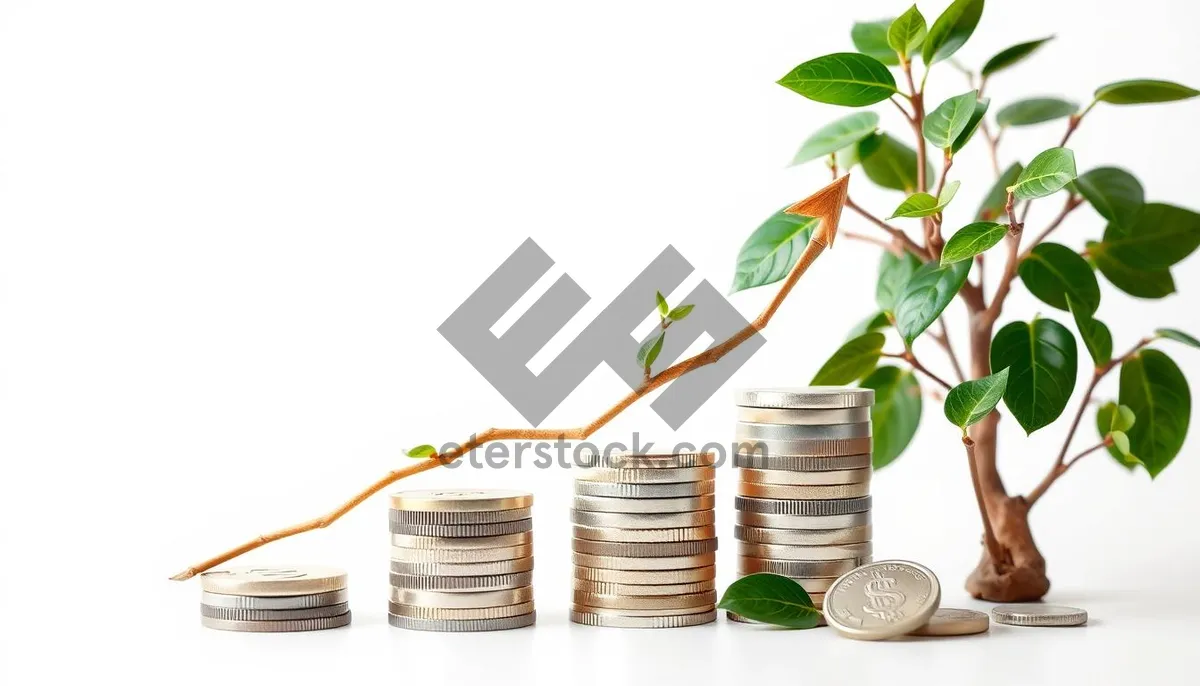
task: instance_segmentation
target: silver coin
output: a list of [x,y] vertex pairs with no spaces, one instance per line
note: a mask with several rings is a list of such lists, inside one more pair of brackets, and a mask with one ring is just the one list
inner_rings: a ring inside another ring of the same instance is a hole
[[709,553],[687,556],[663,557],[624,557],[591,555],[580,553],[572,553],[573,565],[584,567],[605,569],[639,571],[688,569],[711,566],[715,564],[715,553]]
[[388,609],[390,615],[401,617],[424,620],[458,621],[465,620],[489,620],[528,615],[534,611],[534,602],[527,602],[510,605],[475,608],[447,608],[407,605],[389,602]]
[[743,575],[758,573],[770,573],[790,577],[813,578],[837,576],[848,572],[869,561],[869,557],[865,559],[853,559],[822,561],[777,560],[747,557],[738,557],[738,574]]
[[677,483],[708,480],[715,479],[715,468],[710,466],[701,467],[646,469],[621,469],[597,467],[580,469],[575,474],[576,480],[605,482],[612,483]]
[[621,513],[589,512],[572,509],[571,520],[574,524],[591,527],[605,527],[621,529],[656,529],[687,528],[713,525],[716,519],[712,509],[691,512],[677,513]]
[[806,561],[856,559],[872,555],[873,549],[871,542],[856,543],[839,545],[804,546],[751,543],[738,541],[739,556],[777,560],[801,560]]
[[585,453],[576,460],[576,466],[584,468],[595,467],[630,469],[688,468],[713,465],[716,461],[716,454],[711,452],[663,453],[609,452],[611,453]]
[[819,530],[775,529],[756,527],[739,526],[735,526],[734,535],[737,540],[752,543],[799,546],[819,546],[869,542],[872,536],[872,527],[868,525],[839,529]]
[[340,603],[335,605],[302,609],[284,610],[267,610],[230,608],[201,605],[201,613],[203,617],[229,621],[275,621],[320,619],[340,616],[349,612],[349,603]]
[[524,586],[516,588],[493,591],[471,592],[451,592],[396,588],[392,587],[390,593],[390,601],[397,604],[414,606],[453,609],[497,607],[531,602],[534,598],[532,586]]
[[976,634],[988,631],[990,623],[989,618],[986,613],[966,609],[946,608],[939,608],[933,615],[928,623],[909,634],[915,636],[952,636]]
[[402,589],[438,591],[447,592],[472,592],[497,591],[530,586],[532,582],[532,571],[509,574],[499,574],[476,576],[426,576],[422,575],[390,573],[389,577],[391,586]]
[[793,425],[738,422],[735,428],[735,436],[738,441],[774,440],[781,441],[816,440],[841,440],[871,437],[871,422],[827,425]]
[[391,560],[413,563],[432,563],[469,564],[501,561],[532,557],[533,553],[533,545],[520,545],[507,547],[468,549],[432,549],[391,547]]
[[581,496],[592,496],[622,498],[672,498],[710,495],[715,492],[715,480],[710,480],[676,483],[659,483],[645,484],[613,483],[593,481],[578,481],[574,483],[575,494]]
[[764,455],[772,457],[783,456],[831,457],[860,455],[870,453],[872,449],[872,440],[869,436],[859,438],[803,439],[783,440],[759,438],[755,439],[740,439],[735,448],[735,454]]
[[[736,623],[749,624],[774,627],[772,625],[743,617],[732,612],[726,612],[727,619]],[[816,626],[827,626],[823,616],[818,619]]]
[[998,623],[1019,626],[1058,627],[1078,626],[1086,624],[1088,620],[1088,614],[1085,610],[1068,606],[1048,605],[1037,603],[998,605],[992,609],[992,619]]
[[870,469],[872,465],[871,455],[867,452],[857,455],[833,456],[798,456],[767,454],[765,448],[759,451],[751,450],[735,453],[733,461],[734,467],[795,472],[819,472]]
[[[530,492],[502,489],[427,489],[400,491],[390,495],[391,508],[400,511],[485,512],[530,508],[533,504],[533,496]],[[508,520],[486,520],[490,521],[510,521]]]
[[390,564],[392,573],[403,575],[454,576],[481,576],[510,574],[531,571],[534,565],[533,557],[521,558],[491,562],[473,563],[428,563],[406,562],[392,560]]
[[574,578],[571,583],[574,591],[597,595],[608,595],[633,596],[637,597],[687,595],[715,590],[715,580],[700,581],[685,583],[661,584],[630,584],[609,582],[589,581],[584,579]]
[[427,526],[431,525],[444,526],[491,524],[522,520],[531,518],[531,508],[515,508],[517,509],[486,511],[422,511],[389,509],[389,522],[394,525],[407,526]]
[[735,513],[737,525],[763,528],[805,530],[830,530],[869,525],[871,521],[870,511],[843,515],[819,516],[812,516],[777,514],[767,514],[739,511]]
[[718,601],[716,591],[710,591],[681,595],[633,596],[597,594],[575,591],[573,595],[573,605],[593,608],[605,608],[618,611],[631,610],[648,610],[653,611],[672,610],[697,611],[710,608]]
[[348,602],[348,589],[340,589],[335,591],[303,595],[261,597],[232,595],[202,592],[201,601],[203,605],[222,608],[248,610],[298,610],[335,605]]
[[714,525],[658,529],[622,529],[587,526],[573,526],[573,534],[576,539],[628,543],[660,543],[705,540],[715,538],[717,534]]
[[246,621],[224,620],[201,616],[202,626],[209,628],[226,631],[245,632],[290,632],[322,630],[343,627],[349,625],[351,621],[351,612],[333,617],[300,620],[264,621]]
[[294,596],[328,592],[347,588],[347,575],[344,570],[321,566],[302,565],[269,567],[259,566],[242,566],[204,572],[201,576],[202,590],[212,593],[246,596]]
[[506,630],[528,627],[536,623],[536,611],[525,615],[495,619],[469,620],[433,620],[399,616],[389,613],[388,621],[391,626],[404,629],[440,632],[472,632]]
[[532,518],[488,524],[443,525],[433,524],[404,524],[393,521],[389,522],[391,534],[402,535],[444,538],[477,538],[503,536],[532,531]]
[[874,390],[870,389],[836,387],[832,386],[815,387],[759,389],[743,389],[738,392],[735,401],[736,405],[742,407],[806,409],[830,409],[860,407],[868,407],[874,404]]
[[601,607],[594,607],[573,603],[570,611],[602,616],[637,617],[659,617],[688,615],[715,610],[715,606],[711,603],[687,608],[659,609],[617,609]]
[[572,542],[572,551],[591,555],[629,557],[667,557],[696,555],[715,552],[718,548],[718,539],[714,538],[691,541],[656,543],[624,543],[604,541],[597,541],[574,538]]
[[391,546],[407,548],[434,550],[466,550],[507,547],[532,544],[533,540],[532,532],[527,531],[507,535],[472,537],[451,537],[421,536],[401,534],[391,534]]
[[822,500],[795,500],[756,498],[735,496],[735,510],[763,514],[782,514],[798,516],[827,516],[859,513],[869,511],[871,506],[871,496],[853,498]]
[[828,500],[854,498],[869,495],[870,491],[870,483],[805,486],[749,483],[741,481],[738,486],[738,495],[754,498],[765,499],[804,500]]
[[621,570],[573,566],[573,578],[596,582],[638,585],[655,585],[688,583],[715,580],[715,566],[686,569],[637,571],[631,570]]
[[940,601],[940,585],[935,575],[925,567],[911,562],[892,560],[872,563],[853,570],[838,578],[826,594],[824,609],[827,623],[844,636],[864,640],[880,640],[909,633],[928,623],[938,608]]
[[740,407],[737,410],[737,421],[744,422],[798,426],[805,425],[828,425],[870,422],[870,407],[859,407],[840,409],[791,409]]
[[573,505],[576,510],[594,512],[627,513],[677,513],[710,510],[715,507],[715,499],[713,495],[679,498],[649,498],[637,499],[606,497],[576,496],[573,501]]
[[872,469],[858,469],[812,472],[743,468],[739,470],[739,478],[742,483],[805,486],[859,484],[865,484],[871,481]]
[[570,621],[577,624],[602,627],[627,628],[675,628],[702,625],[715,621],[717,614],[715,610],[693,614],[652,617],[634,617],[615,615],[607,615],[588,612],[570,611]]

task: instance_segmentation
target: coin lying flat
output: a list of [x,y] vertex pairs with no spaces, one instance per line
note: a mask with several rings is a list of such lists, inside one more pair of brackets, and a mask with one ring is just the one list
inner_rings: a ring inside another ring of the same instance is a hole
[[796,409],[740,407],[736,410],[738,422],[791,425],[825,425],[870,422],[870,407],[863,406],[843,409]]
[[688,468],[714,465],[716,461],[716,454],[712,452],[653,453],[612,452],[610,453],[587,453],[580,456],[575,463],[580,467],[598,467],[624,469]]
[[738,573],[742,575],[758,573],[768,573],[791,577],[811,578],[816,577],[829,577],[844,574],[854,569],[867,560],[853,559],[821,561],[775,560],[742,556],[738,558]]
[[633,596],[639,597],[687,595],[711,591],[715,591],[715,580],[684,583],[658,584],[628,584],[608,582],[590,581],[584,579],[574,578],[572,582],[573,591],[594,595]]
[[527,602],[510,605],[495,606],[478,608],[447,608],[405,605],[389,601],[389,615],[424,620],[441,620],[445,621],[466,620],[485,620],[500,619],[526,615],[534,612],[534,602]]
[[633,557],[674,557],[698,555],[715,552],[718,548],[718,539],[711,538],[702,540],[659,543],[625,543],[572,539],[572,550],[579,553],[602,556]]
[[248,610],[297,610],[330,606],[348,602],[348,592],[345,588],[334,591],[305,595],[264,597],[229,595],[206,592],[202,592],[201,604],[211,607]]
[[711,566],[715,564],[715,553],[709,553],[687,556],[661,557],[623,557],[590,555],[576,552],[572,554],[573,564],[582,567],[604,569],[638,571],[663,570],[677,570]]
[[574,578],[595,582],[642,585],[676,584],[715,580],[715,566],[668,570],[620,570],[574,566],[573,571]]
[[531,545],[533,541],[532,532],[528,531],[506,535],[471,537],[444,537],[397,534],[391,534],[391,545],[398,547],[432,550],[453,550],[497,548],[525,545]]
[[701,467],[644,469],[626,469],[606,468],[600,467],[579,469],[576,474],[576,479],[586,481],[596,481],[614,483],[677,483],[695,481],[710,480],[715,478],[715,468],[710,466]]
[[859,559],[870,556],[874,550],[871,542],[821,546],[801,546],[739,542],[739,555],[747,557],[780,560],[822,561],[827,560]]
[[874,390],[870,389],[835,387],[837,386],[815,386],[798,388],[750,389],[740,390],[737,394],[735,404],[741,407],[810,409],[869,407],[874,403]]
[[784,441],[807,440],[853,439],[871,437],[871,423],[867,421],[858,423],[823,425],[797,425],[739,422],[734,430],[737,441],[777,440]]
[[394,521],[389,521],[390,531],[393,535],[399,535],[444,538],[478,538],[502,536],[532,531],[532,519],[526,518],[512,521],[483,524],[463,524],[455,525],[402,523]]
[[807,486],[854,484],[865,484],[870,482],[872,474],[871,468],[812,472],[798,472],[782,470],[775,470],[744,468],[739,470],[740,480],[744,483]]
[[533,598],[532,585],[517,588],[494,591],[470,592],[448,592],[398,588],[392,587],[390,594],[390,601],[396,604],[450,609],[469,608],[479,608],[505,606],[531,602]]
[[531,585],[532,573],[527,571],[518,573],[471,576],[426,576],[415,574],[406,574],[390,573],[389,579],[392,586],[400,589],[428,590],[450,592],[473,592],[507,590]]
[[853,498],[867,496],[870,491],[870,483],[823,485],[805,486],[749,483],[743,481],[738,484],[738,494],[742,496],[767,499],[818,500],[827,500]]
[[675,483],[648,483],[634,484],[576,480],[574,484],[575,494],[581,496],[595,496],[617,498],[673,498],[712,495],[715,491],[715,480],[709,480]]
[[676,498],[652,498],[636,499],[613,497],[576,496],[573,501],[574,508],[581,511],[621,513],[671,513],[692,512],[702,510],[711,510],[715,505],[714,495],[701,496]]
[[859,438],[831,439],[814,438],[810,439],[793,439],[789,440],[757,438],[753,439],[742,438],[736,445],[736,454],[759,455],[766,455],[770,457],[787,456],[826,457],[849,456],[865,454],[871,451],[871,437],[860,437]]
[[862,640],[880,640],[909,633],[928,623],[938,608],[940,601],[940,586],[935,575],[925,567],[911,562],[893,560],[871,563],[853,570],[839,577],[826,593],[824,611],[828,624],[844,636]]
[[472,632],[506,630],[528,627],[536,623],[536,611],[525,615],[495,619],[467,620],[432,620],[400,616],[389,613],[388,618],[389,624],[397,628],[425,631],[448,632]]
[[531,508],[515,508],[517,509],[481,511],[445,511],[389,510],[389,523],[393,525],[408,526],[444,526],[490,524],[531,519]]
[[713,606],[717,601],[716,591],[711,591],[671,596],[670,595],[642,596],[605,595],[574,591],[573,603],[578,606],[619,610],[668,610],[689,609]]
[[480,489],[476,490],[450,489],[437,490],[435,489],[401,491],[390,495],[391,509],[404,511],[480,512],[531,508],[533,503],[533,495],[527,492],[501,489]]
[[986,613],[966,609],[948,608],[939,608],[933,615],[928,623],[909,634],[915,636],[952,636],[976,634],[988,631],[990,622]]
[[321,619],[339,616],[349,612],[349,603],[340,603],[334,605],[302,609],[282,610],[263,610],[230,608],[201,605],[201,617],[230,621],[276,621]]
[[693,614],[651,617],[636,617],[617,615],[609,615],[572,610],[570,614],[570,620],[574,623],[592,626],[622,628],[675,628],[702,625],[715,621],[717,614],[715,610]]
[[533,557],[521,558],[491,562],[457,564],[453,563],[428,563],[406,562],[394,560],[390,562],[392,573],[403,575],[452,576],[478,576],[510,574],[531,571],[533,567]]
[[434,549],[391,547],[391,560],[416,563],[443,563],[466,564],[503,561],[531,557],[533,553],[533,545],[519,545],[506,547],[469,549]]
[[870,511],[843,515],[819,516],[812,516],[777,514],[767,514],[739,511],[736,514],[736,524],[744,526],[777,529],[818,530],[832,530],[869,525],[871,521]]
[[318,566],[295,566],[267,567],[244,566],[206,572],[201,575],[202,591],[227,595],[250,596],[293,596],[328,592],[347,588],[347,574],[341,569]]
[[620,529],[584,526],[573,526],[573,534],[576,539],[628,543],[653,543],[676,542],[704,540],[716,538],[715,525],[692,527],[655,529]]
[[871,504],[871,496],[825,500],[799,500],[755,498],[735,496],[735,510],[763,514],[778,514],[800,516],[827,516],[859,513],[869,511]]
[[349,625],[351,621],[351,612],[333,617],[300,620],[266,621],[241,621],[217,619],[209,617],[201,617],[202,625],[208,628],[227,631],[244,632],[287,632],[310,631],[338,628]]
[[735,526],[734,535],[737,540],[753,543],[799,546],[822,546],[869,542],[872,537],[872,527],[868,525],[838,529],[819,530],[776,529],[740,526]]
[[571,514],[572,522],[581,526],[623,529],[663,529],[696,527],[713,525],[715,521],[713,509],[680,513],[611,513],[582,511],[572,509]]
[[992,618],[998,623],[1021,626],[1056,627],[1078,626],[1086,624],[1088,620],[1088,615],[1086,611],[1078,608],[1055,605],[1047,605],[1035,603],[996,606],[992,610]]
[[739,448],[733,460],[735,466],[741,468],[803,472],[839,471],[855,469],[869,469],[872,465],[871,455],[867,452],[855,455],[823,456],[798,456],[773,454],[767,453],[765,446],[760,450]]

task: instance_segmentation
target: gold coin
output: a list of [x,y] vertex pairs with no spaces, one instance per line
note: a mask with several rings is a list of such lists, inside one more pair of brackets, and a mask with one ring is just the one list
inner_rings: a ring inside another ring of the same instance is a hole
[[711,591],[715,591],[715,580],[665,584],[629,584],[609,582],[590,581],[583,579],[576,578],[572,580],[573,590],[587,594],[598,595],[637,596],[637,597],[686,595]]
[[870,557],[863,559],[851,559],[816,561],[778,560],[738,556],[738,574],[743,575],[758,573],[767,573],[776,574],[793,578],[798,577],[824,577],[845,574],[870,561]]
[[462,564],[492,562],[530,557],[533,555],[533,545],[519,545],[506,547],[467,549],[431,549],[391,547],[391,559],[402,562],[425,563],[445,563]]
[[443,608],[406,605],[389,602],[389,613],[396,616],[425,620],[477,620],[498,619],[525,615],[534,612],[534,602],[527,602],[510,605],[478,608]]
[[688,609],[714,605],[718,599],[715,591],[711,591],[680,595],[634,596],[593,594],[575,590],[573,597],[574,605],[621,610],[651,610]]
[[870,483],[872,470],[868,468],[813,472],[802,472],[774,469],[764,469],[742,468],[739,472],[740,480],[745,483],[808,486]]
[[841,560],[871,556],[874,548],[870,542],[837,545],[815,546],[802,546],[750,543],[738,541],[739,554],[746,557],[776,560],[793,560],[808,561]]
[[391,587],[390,598],[392,603],[403,605],[444,608],[476,608],[506,606],[530,602],[534,599],[532,585],[511,589],[476,592],[453,592],[407,589]]
[[428,489],[404,491],[390,494],[391,508],[395,510],[431,512],[474,512],[507,510],[529,508],[533,505],[533,494],[523,491],[496,489]]
[[646,469],[628,469],[606,468],[601,467],[580,469],[576,475],[577,480],[594,481],[616,483],[677,483],[715,479],[715,469],[710,465],[701,467]]
[[949,636],[966,635],[982,633],[989,630],[990,622],[989,616],[985,613],[967,609],[947,608],[939,608],[933,615],[928,623],[909,634],[915,636]]
[[591,555],[580,553],[573,553],[573,564],[578,566],[605,569],[637,571],[662,570],[677,570],[711,566],[715,564],[715,553],[686,556],[662,557],[624,557]]
[[345,571],[337,568],[318,566],[242,566],[204,572],[201,576],[202,590],[211,593],[244,596],[288,596],[321,593],[343,589],[347,587],[347,575]]
[[714,525],[676,528],[654,529],[619,529],[577,525],[572,528],[575,539],[628,543],[654,543],[696,541],[716,538],[716,530]]
[[750,527],[738,525],[735,529],[735,536],[737,540],[755,543],[803,546],[819,546],[869,542],[872,537],[872,527],[868,525],[838,529],[815,530],[775,529],[770,528]]
[[738,494],[749,497],[794,500],[826,500],[859,497],[868,495],[870,491],[870,483],[804,486],[750,483],[743,481],[738,484]]
[[531,545],[533,540],[532,532],[527,531],[512,534],[491,536],[471,537],[444,537],[401,534],[391,534],[391,545],[397,547],[408,548],[445,550],[449,549],[464,550],[505,547],[523,545]]
[[608,569],[574,566],[573,571],[574,578],[595,582],[641,585],[678,584],[715,580],[715,566],[686,569],[638,571]]
[[701,625],[715,621],[717,614],[715,608],[708,611],[690,614],[662,616],[637,617],[621,615],[612,615],[589,612],[571,611],[569,616],[572,623],[598,627],[653,629],[660,628],[676,628]]

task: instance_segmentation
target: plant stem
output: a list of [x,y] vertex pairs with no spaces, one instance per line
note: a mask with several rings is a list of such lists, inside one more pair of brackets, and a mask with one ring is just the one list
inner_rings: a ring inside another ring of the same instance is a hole
[[1062,210],[1043,231],[1034,238],[1028,247],[1019,255],[1019,261],[1024,259],[1029,256],[1033,249],[1042,242],[1061,225],[1068,215],[1085,201],[1081,196],[1072,195],[1068,195],[1067,199]]
[[1068,121],[1068,127],[1061,140],[1058,147],[1064,147],[1072,135],[1079,126],[1082,120],[1095,106],[1099,101],[1093,100],[1083,111],[1077,114],[1071,115]]
[[839,232],[841,236],[851,240],[857,240],[879,246],[897,256],[902,256],[905,251],[905,247],[894,242],[890,242],[886,240],[876,237],[846,230]]
[[940,326],[941,330],[940,336],[935,336],[935,339],[944,350],[946,351],[957,379],[960,383],[966,380],[964,373],[954,348],[948,334],[948,329],[943,318],[939,317],[938,322]]
[[962,440],[965,447],[968,460],[971,479],[984,530],[984,543],[994,564],[998,565],[1006,561],[1006,555],[996,539],[980,484],[980,478],[975,451],[975,443],[969,436],[964,434]]
[[1014,206],[1015,200],[1014,195],[1010,192],[1007,197],[1006,206],[1006,213],[1009,219],[1009,231],[1006,237],[1007,256],[1005,268],[992,301],[983,314],[983,320],[979,323],[989,329],[997,320],[1002,310],[1003,304],[1011,289],[1012,282],[1016,275],[1020,257],[1019,251],[1023,227],[1023,223],[1016,220]]
[[921,372],[931,380],[938,384],[948,391],[953,388],[950,384],[932,372],[920,362],[909,349],[902,353],[882,353],[881,356],[889,358],[902,359],[909,363],[915,370]]
[[913,79],[911,62],[905,62],[902,67],[908,83],[913,111],[910,122],[917,138],[917,161],[918,191],[926,192],[928,188],[928,181],[926,177],[926,149],[923,134],[924,113],[923,92],[917,89]]
[[929,258],[927,251],[914,241],[902,230],[883,221],[851,200],[848,196],[844,205],[849,208],[888,233],[910,251],[920,258],[925,259]]
[[1036,487],[1025,498],[1028,507],[1030,507],[1041,498],[1050,487],[1054,483],[1076,463],[1082,458],[1107,446],[1109,442],[1105,440],[1083,451],[1067,462],[1058,462]]
[[[927,219],[927,241],[932,255],[935,259],[940,257],[944,243],[941,230],[943,217],[941,211]],[[942,171],[938,181],[934,196],[939,199],[946,185],[948,173],[953,164],[953,155],[948,147],[944,154]]]

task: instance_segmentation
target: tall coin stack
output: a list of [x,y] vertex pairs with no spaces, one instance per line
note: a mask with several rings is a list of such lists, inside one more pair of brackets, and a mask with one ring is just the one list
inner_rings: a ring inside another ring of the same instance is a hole
[[837,577],[872,560],[870,479],[872,474],[870,409],[874,401],[874,390],[833,387],[742,390],[738,396],[737,450],[734,460],[740,474],[736,508],[735,538],[739,541],[739,576],[764,572],[788,576],[802,585],[819,607],[826,591]]
[[706,624],[716,619],[715,562],[717,543],[714,521],[715,454],[709,453],[646,454],[612,453],[585,456],[575,483],[574,505],[571,514],[574,525],[573,550],[574,577],[571,621],[584,625],[631,628],[670,628]]
[[201,611],[203,626],[219,630],[249,632],[287,632],[331,629],[348,625],[351,620],[347,591],[347,574],[340,569],[312,566],[260,567],[238,567],[207,572],[201,575],[202,596]]
[[534,497],[528,492],[501,490],[424,490],[393,493],[389,515],[391,542],[389,624],[399,628],[433,631],[489,631],[526,627],[535,623],[532,581],[533,557],[531,508]]

